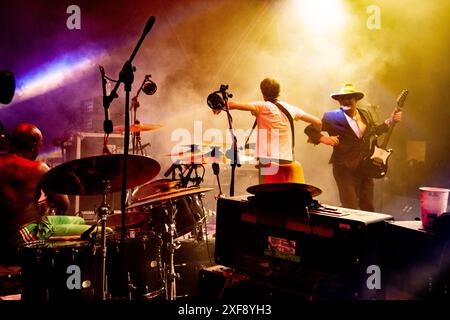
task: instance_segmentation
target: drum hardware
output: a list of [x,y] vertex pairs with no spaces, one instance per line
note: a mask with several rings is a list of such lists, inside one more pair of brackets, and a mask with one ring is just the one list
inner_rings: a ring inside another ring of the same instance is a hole
[[106,276],[106,253],[107,249],[106,244],[106,222],[108,214],[111,214],[112,211],[110,206],[106,202],[106,195],[110,192],[111,186],[108,180],[101,181],[104,186],[104,190],[102,196],[102,203],[98,209],[98,215],[101,219],[101,228],[102,226],[101,235],[101,272],[100,277],[101,299],[105,301],[107,297]]
[[130,133],[131,131],[133,136],[132,141],[132,154],[140,153],[144,156],[144,148],[141,143],[141,139],[140,132],[145,131],[155,130],[163,126],[161,125],[141,125],[140,121],[137,118],[137,110],[140,105],[138,101],[138,97],[142,90],[146,95],[152,95],[156,92],[157,88],[156,84],[150,79],[152,75],[146,75],[141,85],[136,94],[136,96],[131,99],[131,108],[133,115],[133,124],[130,128]]
[[[105,300],[107,296],[106,269],[106,256],[107,252],[106,241],[106,231],[108,215],[112,215],[112,211],[106,200],[107,194],[121,190],[122,186],[124,155],[117,154],[115,155],[106,155],[84,158],[70,161],[53,168],[42,177],[42,186],[44,191],[48,190],[52,192],[75,195],[91,195],[102,194],[102,203],[97,210],[97,214],[101,222],[102,229],[101,234],[100,294],[100,299]],[[142,184],[150,180],[157,175],[160,169],[159,163],[152,159],[144,156],[134,155],[129,155],[127,163],[127,188],[132,188]],[[121,215],[123,227],[128,220],[134,222],[134,216],[127,220],[125,212]],[[116,216],[114,216],[116,223],[117,221]]]
[[[205,217],[204,209],[198,207],[202,204],[197,203],[196,197],[200,197],[201,193],[214,190],[210,188],[189,187],[191,188],[168,189],[152,194],[140,199],[126,208],[129,210],[139,208],[149,213],[151,222],[157,233],[161,234],[163,241],[162,247],[164,248],[163,269],[166,298],[168,300],[176,300],[176,282],[180,276],[175,272],[174,259],[174,253],[180,246],[175,239],[193,230],[196,224]],[[161,188],[162,181],[156,181],[153,187],[157,187]],[[143,186],[147,192],[152,189],[151,182],[150,185]],[[140,194],[139,189],[136,194]]]
[[169,223],[166,225],[168,240],[166,244],[167,254],[167,260],[168,260],[165,264],[165,284],[166,300],[176,300],[176,282],[179,278],[179,275],[175,272],[174,257],[174,253],[177,248],[179,248],[174,241],[175,237],[176,228],[175,221],[175,217],[177,213],[177,208],[175,204],[170,200],[169,204],[163,207],[166,213],[169,218]]

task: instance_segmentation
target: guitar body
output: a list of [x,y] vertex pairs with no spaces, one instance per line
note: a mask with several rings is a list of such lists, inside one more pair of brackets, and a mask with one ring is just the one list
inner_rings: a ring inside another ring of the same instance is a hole
[[[366,177],[375,178],[381,178],[385,176],[387,172],[387,163],[392,151],[387,149],[387,144],[392,133],[395,123],[393,123],[389,128],[388,132],[381,146],[376,145],[378,140],[374,139],[371,150],[371,155],[363,159],[360,164],[360,170]],[[397,107],[395,111],[401,111],[407,95],[409,91],[403,90],[397,100]]]
[[391,154],[392,154],[392,150],[388,150],[378,147],[374,142],[371,155],[362,160],[360,167],[361,172],[366,176],[372,178],[381,178],[385,176],[387,172],[388,166],[388,160]]

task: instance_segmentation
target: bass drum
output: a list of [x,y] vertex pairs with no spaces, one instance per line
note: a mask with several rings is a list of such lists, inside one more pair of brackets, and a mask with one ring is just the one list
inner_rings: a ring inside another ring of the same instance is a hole
[[35,302],[50,301],[82,301],[95,299],[96,266],[95,249],[86,241],[59,241],[47,240],[29,243],[24,245],[21,250],[22,280],[23,287],[22,294],[22,300]]
[[124,290],[121,286],[122,267],[126,267],[126,273],[128,277],[128,287],[125,291],[130,294],[132,300],[144,300],[156,298],[164,292],[164,288],[163,273],[161,259],[161,249],[162,241],[160,236],[153,232],[146,229],[136,228],[138,229],[127,229],[127,234],[125,242],[125,254],[124,259],[121,258],[120,245],[120,233],[107,240],[107,255],[106,268],[108,288],[109,293],[113,299],[123,297]]

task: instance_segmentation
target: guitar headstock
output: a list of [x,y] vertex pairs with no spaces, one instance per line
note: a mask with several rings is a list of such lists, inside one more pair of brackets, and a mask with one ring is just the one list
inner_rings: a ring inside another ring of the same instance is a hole
[[409,92],[407,91],[409,90],[403,89],[401,93],[397,99],[397,109],[401,109],[403,106],[407,96]]

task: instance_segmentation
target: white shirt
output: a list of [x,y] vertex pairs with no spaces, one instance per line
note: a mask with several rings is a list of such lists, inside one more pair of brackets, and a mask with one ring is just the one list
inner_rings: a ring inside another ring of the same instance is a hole
[[[290,123],[286,115],[274,104],[268,101],[257,101],[249,103],[257,109],[252,114],[256,116],[258,130],[256,152],[257,157],[262,158],[267,158],[287,160],[292,160],[292,141]],[[294,121],[296,120],[300,120],[305,113],[302,109],[282,101],[278,101],[291,115]]]
[[[354,117],[352,117],[348,116],[344,111],[345,118],[346,116],[347,121],[354,132],[358,138],[361,138],[365,132],[366,126],[363,121],[362,121],[358,111],[357,112]],[[344,107],[341,107],[341,111],[343,108]]]

